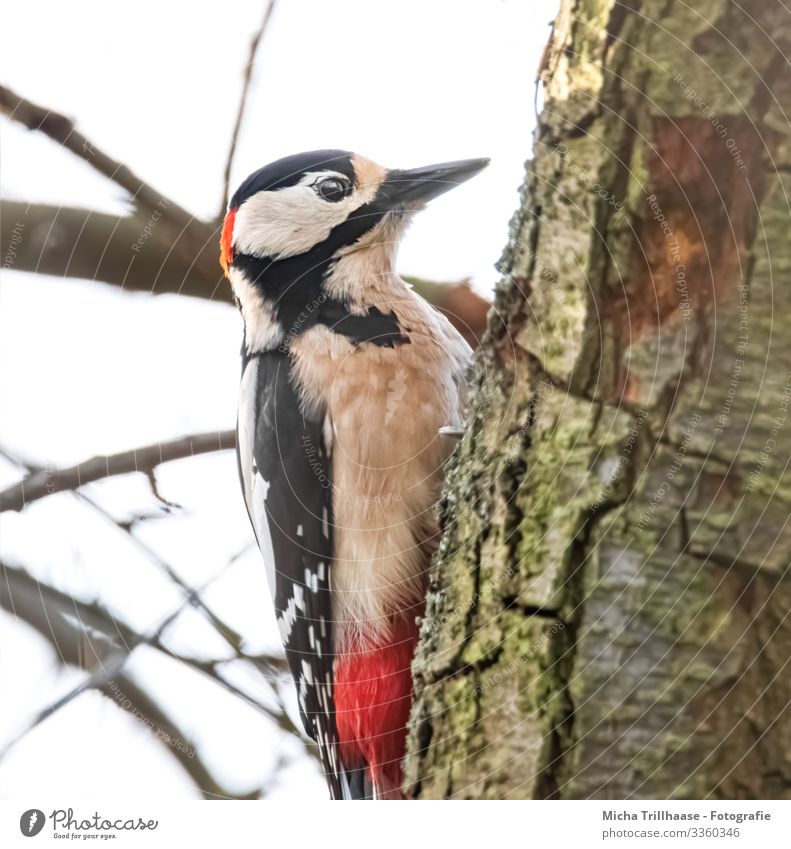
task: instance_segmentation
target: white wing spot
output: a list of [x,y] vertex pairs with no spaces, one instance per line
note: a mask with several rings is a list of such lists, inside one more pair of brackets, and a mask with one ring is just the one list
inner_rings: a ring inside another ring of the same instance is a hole
[[307,566],[305,569],[305,583],[306,587],[310,589],[315,594],[318,590],[318,580],[316,572],[311,571]]
[[282,615],[278,617],[278,626],[282,640],[284,644],[288,642],[293,627],[297,617],[297,610],[305,612],[304,590],[300,585],[295,584],[293,590],[293,596],[289,601]]

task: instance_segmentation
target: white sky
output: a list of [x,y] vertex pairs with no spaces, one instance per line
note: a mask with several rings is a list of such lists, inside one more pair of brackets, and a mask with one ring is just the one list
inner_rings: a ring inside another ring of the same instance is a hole
[[[280,0],[260,50],[232,182],[277,157],[309,148],[340,147],[361,152],[391,167],[407,167],[470,156],[492,156],[492,167],[465,186],[439,199],[414,223],[401,253],[400,271],[449,281],[471,275],[480,289],[490,290],[529,152],[534,121],[533,79],[557,0],[386,0]],[[232,307],[183,299],[126,294],[100,285],[5,273],[0,296],[0,444],[34,459],[66,463],[192,432],[233,426],[238,376],[239,319]],[[249,43],[264,8],[258,0],[223,4],[170,2],[122,7],[105,2],[28,2],[7,7],[0,79],[26,97],[74,117],[87,137],[198,216],[215,215],[220,205],[222,172]],[[51,718],[0,766],[0,797],[50,793],[190,797],[193,786],[146,732],[106,700],[89,694]],[[170,584],[113,529],[66,494],[42,501],[21,515],[3,515],[0,554],[86,599],[98,598],[142,629],[167,613],[178,600]],[[216,574],[251,540],[231,453],[165,466],[158,473],[164,495],[186,506],[182,516],[145,524],[139,534],[194,584]],[[184,717],[220,777],[244,791],[267,773],[279,743],[256,715],[159,658],[142,652],[131,661],[136,676],[154,682],[158,699]],[[123,212],[127,208],[120,190],[47,140],[2,121],[2,185],[5,196]],[[60,671],[42,638],[0,613],[0,746],[39,708],[80,680],[79,672]],[[251,649],[273,646],[276,638],[257,552],[248,550],[206,593],[207,600],[248,637]],[[127,478],[93,486],[91,493],[118,517],[154,504],[143,480]],[[192,612],[181,617],[171,636],[175,648],[204,657],[222,650],[208,627]],[[277,793],[323,796],[325,791],[309,763],[290,768]],[[0,487],[17,479],[16,469],[1,463]]]

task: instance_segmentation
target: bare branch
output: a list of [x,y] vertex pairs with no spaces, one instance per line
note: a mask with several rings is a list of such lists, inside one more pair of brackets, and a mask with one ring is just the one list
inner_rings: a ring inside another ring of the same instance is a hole
[[0,607],[34,628],[51,643],[62,663],[90,670],[100,667],[120,646],[129,653],[143,639],[122,622],[116,619],[100,604],[81,601],[34,578],[23,569],[2,563],[0,567]]
[[235,430],[190,435],[169,441],[150,445],[112,455],[97,456],[74,466],[62,469],[45,469],[34,472],[18,483],[0,492],[0,510],[21,510],[33,501],[64,490],[76,490],[87,484],[114,476],[139,472],[149,475],[159,464],[202,454],[232,449],[235,445]]
[[101,665],[69,691],[41,709],[27,725],[7,742],[0,751],[0,760],[23,739],[45,721],[87,691],[102,686],[111,676],[119,674],[129,656],[126,652],[118,651],[112,655]]
[[[214,675],[218,666],[227,661],[214,659],[202,661],[175,653],[161,642],[164,629],[184,610],[184,603],[179,604],[156,628],[152,636],[146,636],[138,633],[99,604],[80,600],[36,579],[22,568],[0,562],[0,607],[35,629],[50,642],[57,652],[62,663],[90,670],[95,669],[121,647],[128,655],[138,646],[144,644],[153,647],[171,658],[206,674]],[[265,681],[286,674],[287,666],[283,656],[267,654],[249,655],[241,651],[235,651],[235,658],[252,664],[259,671],[265,671]],[[90,646],[93,661],[88,659],[84,645]]]
[[[137,537],[132,531],[131,525],[117,520],[109,511],[80,491],[71,490],[75,496],[93,509],[112,526],[122,532],[133,545],[183,591],[185,599],[203,614],[233,651],[240,657],[249,661],[264,674],[270,673],[273,667],[260,657],[248,656],[242,650],[242,637],[218,616],[201,598],[200,592],[187,584],[159,554]],[[17,459],[34,474],[44,474],[47,470],[26,460]],[[12,454],[0,448],[0,454],[12,460]]]
[[88,689],[103,688],[111,677],[120,674],[124,664],[134,649],[141,645],[147,645],[202,674],[261,713],[283,731],[295,735],[305,744],[304,737],[288,715],[279,698],[275,681],[286,674],[285,659],[278,655],[249,656],[236,649],[236,658],[253,665],[264,677],[280,707],[278,711],[265,705],[225,679],[221,671],[226,660],[201,660],[176,653],[160,642],[163,631],[182,611],[186,602],[181,604],[158,625],[152,637],[139,634],[100,605],[79,600],[35,579],[26,570],[1,563],[0,607],[30,625],[49,641],[64,664],[75,665],[90,671],[90,675],[67,693],[42,709],[26,727],[2,748],[0,758],[25,735]]
[[201,758],[195,744],[179,726],[177,722],[154,698],[135,682],[128,673],[122,671],[117,674],[102,687],[101,692],[140,721],[165,745],[189,775],[205,799],[256,799],[259,795],[257,789],[248,794],[236,794],[219,784]]
[[258,47],[267,28],[277,0],[269,0],[259,28],[253,36],[250,44],[247,63],[244,70],[243,82],[239,104],[226,161],[223,183],[223,195],[218,218],[222,219],[230,191],[230,176],[240,131],[243,120],[248,93],[250,85]]
[[151,228],[143,215],[118,216],[81,208],[3,200],[0,204],[0,244],[4,245],[3,268],[107,283],[128,290],[154,294],[173,293],[232,303],[231,287],[222,278],[217,261],[217,249],[213,227],[197,221],[191,226],[196,233],[202,228],[206,257],[197,263],[174,250],[158,225]]
[[151,187],[124,164],[114,159],[101,150],[77,130],[73,121],[66,116],[31,102],[5,86],[0,85],[0,111],[12,120],[22,124],[29,129],[41,132],[89,164],[96,170],[129,192],[135,204],[149,211],[159,208],[169,209],[170,214],[181,219],[185,223],[191,222],[194,217],[173,201]]
[[[89,164],[97,171],[129,192],[132,202],[147,216],[159,215],[155,223],[171,246],[186,262],[203,267],[205,274],[214,270],[219,281],[220,275],[217,261],[216,238],[207,239],[207,233],[214,232],[202,221],[145,182],[120,161],[114,159],[96,146],[77,130],[73,121],[65,116],[29,101],[7,87],[0,85],[0,111],[10,119],[20,123],[32,130],[41,132]],[[211,243],[211,252],[207,251]]]
[[75,491],[74,495],[91,507],[110,524],[125,534],[128,540],[183,591],[186,600],[204,615],[227,644],[235,653],[240,654],[243,640],[240,634],[233,629],[212,610],[200,596],[200,591],[192,587],[178,575],[171,565],[154,550],[133,533],[126,523],[119,522],[109,511],[80,491]]

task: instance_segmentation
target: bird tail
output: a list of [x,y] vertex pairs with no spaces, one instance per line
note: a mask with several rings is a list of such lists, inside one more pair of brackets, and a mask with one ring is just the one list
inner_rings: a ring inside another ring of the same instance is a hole
[[370,770],[367,765],[358,769],[347,770],[343,773],[341,782],[344,800],[400,800],[404,798],[401,789],[400,769],[395,770],[395,774],[391,775],[380,771],[375,778],[371,777]]
[[343,793],[342,798],[345,800],[370,800],[374,798],[374,786],[370,778],[366,767],[361,767],[357,769],[345,770],[342,777],[342,789]]

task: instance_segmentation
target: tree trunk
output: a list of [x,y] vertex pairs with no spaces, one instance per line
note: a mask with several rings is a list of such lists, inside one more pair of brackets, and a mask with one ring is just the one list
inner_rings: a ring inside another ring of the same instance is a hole
[[417,798],[791,798],[791,583],[787,580],[791,542],[791,335],[785,325],[791,312],[791,66],[791,16],[781,3],[768,0],[711,0],[691,5],[677,0],[564,0],[544,60],[545,98],[519,209],[513,221],[490,325],[473,379],[467,432],[454,458],[441,510],[444,528],[414,669],[416,692],[406,766],[406,791]]

